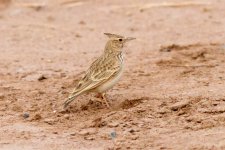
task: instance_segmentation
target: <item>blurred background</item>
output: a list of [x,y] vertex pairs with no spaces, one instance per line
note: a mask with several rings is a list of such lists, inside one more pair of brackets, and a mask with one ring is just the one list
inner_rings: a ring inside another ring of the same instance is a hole
[[[181,149],[185,148],[190,149],[225,149],[225,130],[224,126],[225,122],[224,115],[225,110],[224,89],[225,80],[224,76],[225,26],[225,0],[219,0],[90,0],[0,0],[0,114],[1,118],[0,125],[0,149],[11,149],[22,146],[26,149],[93,149]],[[97,105],[94,101],[93,95],[80,96],[67,112],[60,111],[63,102],[92,61],[102,53],[107,39],[103,32],[113,33],[137,38],[125,47],[125,69],[123,79],[108,93],[112,103],[112,110],[107,110]]]
[[[103,49],[107,38],[102,34],[105,32],[115,33],[127,36],[133,36],[137,38],[136,42],[131,43],[131,47],[135,45],[135,51],[125,51],[128,53],[135,53],[139,54],[148,51],[156,49],[163,45],[167,45],[176,43],[180,44],[222,42],[224,38],[224,34],[225,30],[224,25],[224,5],[223,1],[219,0],[214,1],[210,0],[155,0],[128,0],[124,1],[116,0],[112,1],[102,0],[13,0],[0,0],[0,7],[1,51],[6,51],[5,46],[9,52],[4,54],[5,58],[10,59],[12,52],[27,53],[27,55],[18,56],[18,59],[33,61],[33,53],[36,53],[35,58],[44,51],[43,59],[54,59],[58,62],[63,60],[56,60],[63,55],[68,59],[72,57],[75,59],[84,52],[90,55],[95,54]],[[17,45],[15,49],[8,45]]]

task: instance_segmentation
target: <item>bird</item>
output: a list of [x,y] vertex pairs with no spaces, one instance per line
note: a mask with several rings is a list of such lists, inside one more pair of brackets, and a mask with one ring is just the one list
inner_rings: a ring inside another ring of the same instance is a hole
[[104,33],[108,38],[108,40],[105,46],[105,48],[102,55],[101,55],[94,61],[93,62],[87,70],[84,75],[78,83],[77,85],[64,103],[64,110],[73,100],[74,102],[75,98],[82,94],[92,92],[98,93],[98,95],[101,99],[101,102],[106,104],[107,107],[111,107],[110,106],[107,100],[105,93],[110,89],[118,82],[121,77],[123,70],[124,66],[123,55],[123,48],[125,44],[129,41],[136,39],[137,38],[130,37],[126,37],[116,34],[108,33]]

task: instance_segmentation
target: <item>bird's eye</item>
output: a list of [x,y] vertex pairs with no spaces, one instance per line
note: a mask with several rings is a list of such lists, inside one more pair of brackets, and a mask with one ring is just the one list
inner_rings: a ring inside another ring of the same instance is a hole
[[122,39],[119,39],[119,41],[122,41]]

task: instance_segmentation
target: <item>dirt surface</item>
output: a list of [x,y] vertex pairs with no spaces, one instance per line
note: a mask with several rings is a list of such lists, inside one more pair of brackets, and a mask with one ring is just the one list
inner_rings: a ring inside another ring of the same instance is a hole
[[[175,1],[169,0],[116,0],[112,1],[104,0],[48,0],[0,0],[0,136],[0,150],[17,149],[43,149],[47,150],[70,149],[169,149],[177,150],[186,149],[200,150],[205,149],[225,149],[225,29],[225,0],[196,0],[191,1],[179,0]],[[97,102],[94,94],[81,95],[65,112],[62,108],[63,103],[91,62],[102,53],[107,39],[103,32],[115,33],[138,38],[137,40],[130,42],[124,50],[126,67],[121,81],[111,90],[107,93],[112,105],[111,109],[108,109]]]

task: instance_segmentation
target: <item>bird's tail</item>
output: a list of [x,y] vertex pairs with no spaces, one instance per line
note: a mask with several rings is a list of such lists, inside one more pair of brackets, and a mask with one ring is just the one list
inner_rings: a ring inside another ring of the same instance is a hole
[[74,99],[82,93],[84,92],[81,91],[79,92],[72,93],[64,103],[64,109],[74,100],[76,100]]

